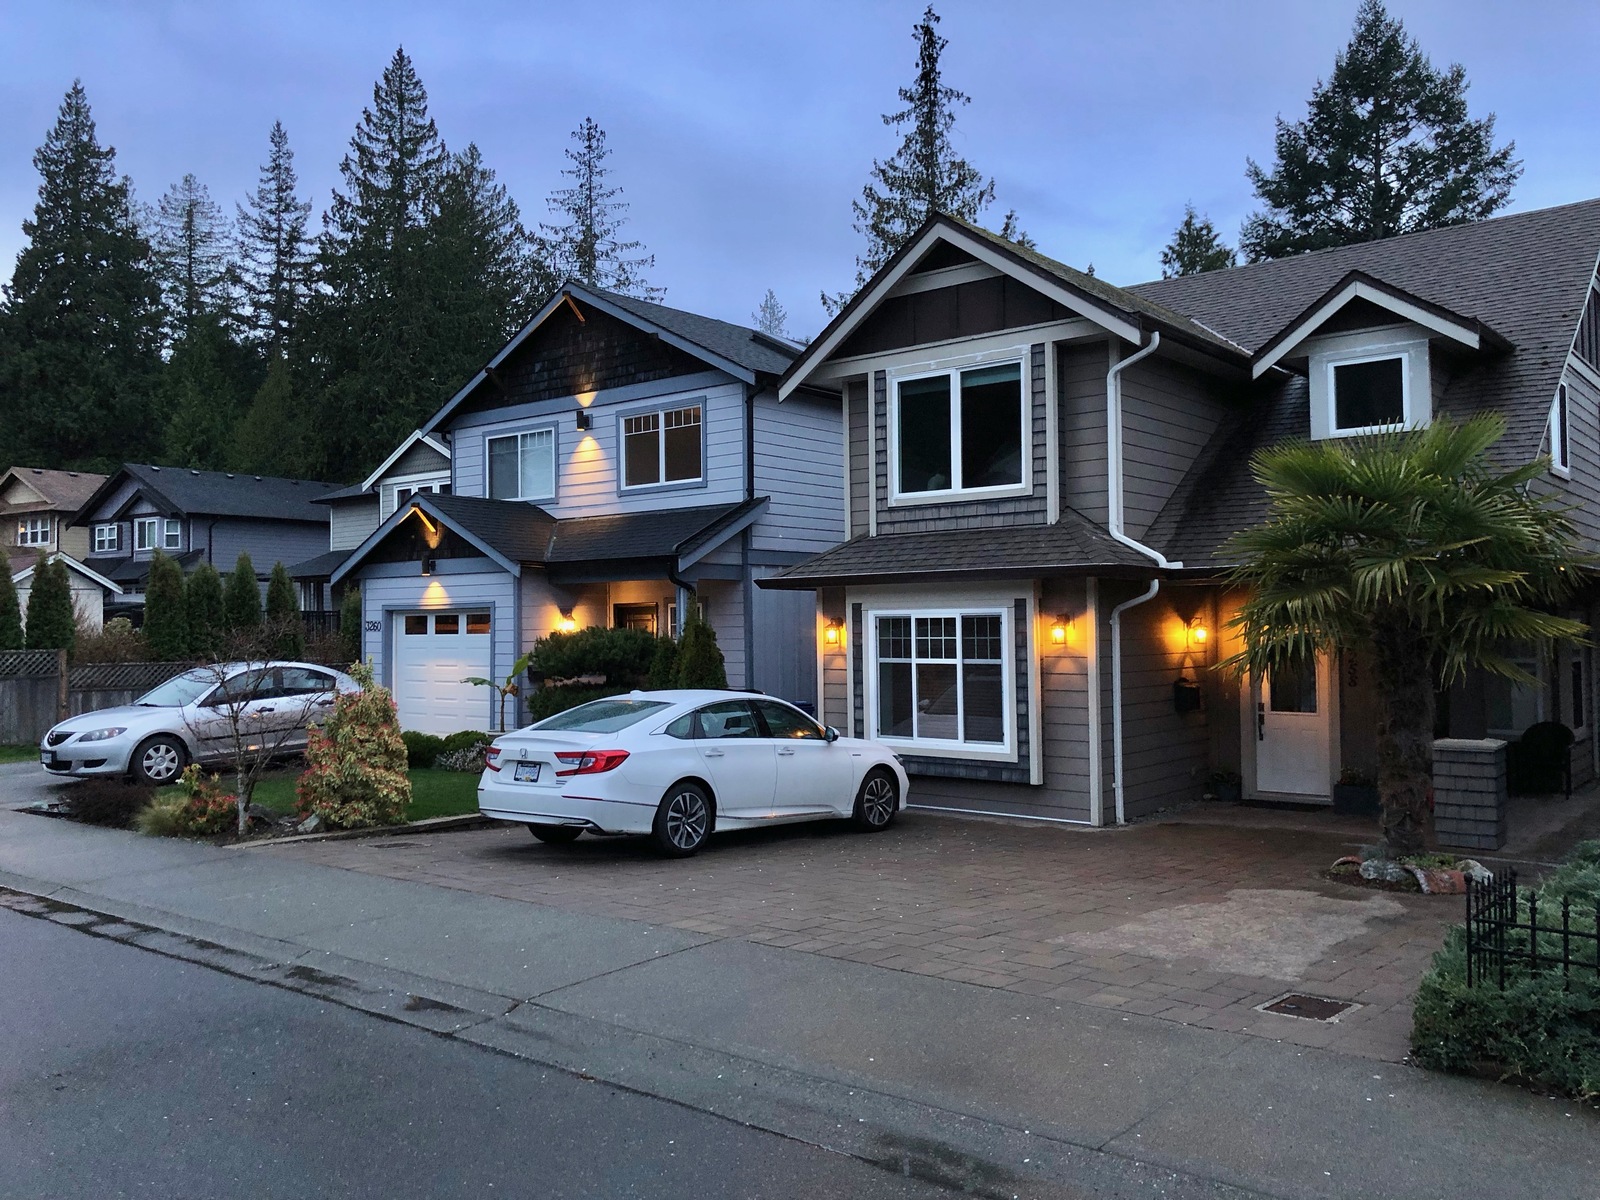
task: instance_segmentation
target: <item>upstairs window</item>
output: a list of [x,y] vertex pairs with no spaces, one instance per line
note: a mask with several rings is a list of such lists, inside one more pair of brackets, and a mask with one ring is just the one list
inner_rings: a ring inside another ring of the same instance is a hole
[[178,550],[181,546],[181,526],[179,520],[168,518],[147,517],[136,519],[133,523],[135,539],[135,549],[140,551],[167,550]]
[[622,418],[623,487],[628,488],[701,481],[703,475],[702,408],[696,405],[632,414]]
[[93,528],[93,548],[95,553],[100,554],[117,552],[120,548],[120,526],[114,523],[95,524]]
[[1405,360],[1403,355],[1362,361],[1334,364],[1333,369],[1334,426],[1338,433],[1352,433],[1398,426],[1405,421]]
[[21,546],[40,546],[50,544],[53,521],[50,516],[28,517],[19,520],[16,545]]
[[1550,414],[1550,447],[1552,468],[1559,473],[1565,475],[1570,472],[1570,460],[1568,434],[1569,416],[1568,393],[1567,387],[1563,384],[1558,387],[1557,395]]
[[1357,330],[1317,339],[1307,347],[1309,362],[1310,435],[1314,439],[1354,436],[1425,427],[1432,418],[1432,387],[1429,343],[1426,337],[1392,329]]
[[896,383],[894,422],[896,495],[915,498],[961,492],[991,492],[1022,487],[1026,439],[1021,363],[1008,363],[902,379]]
[[517,434],[486,439],[488,463],[488,494],[490,498],[525,501],[551,499],[555,494],[555,431],[549,428]]

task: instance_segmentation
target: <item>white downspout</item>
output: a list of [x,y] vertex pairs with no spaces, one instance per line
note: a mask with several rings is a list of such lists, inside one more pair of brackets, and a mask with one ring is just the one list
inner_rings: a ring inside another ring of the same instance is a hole
[[[1160,331],[1152,331],[1149,343],[1129,357],[1110,366],[1106,377],[1108,452],[1108,531],[1115,540],[1151,558],[1158,567],[1166,569],[1182,568],[1183,563],[1167,560],[1160,552],[1126,535],[1123,529],[1124,509],[1122,413],[1120,377],[1123,370],[1155,352],[1160,343]],[[1123,612],[1152,600],[1159,593],[1161,580],[1153,578],[1144,593],[1115,606],[1110,616],[1110,635],[1112,646],[1112,699],[1113,785],[1116,823],[1120,825],[1126,822],[1124,786],[1121,617]]]

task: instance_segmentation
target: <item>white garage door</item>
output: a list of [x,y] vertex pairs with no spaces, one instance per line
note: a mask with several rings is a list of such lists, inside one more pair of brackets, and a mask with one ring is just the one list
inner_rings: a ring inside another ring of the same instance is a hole
[[491,693],[488,688],[460,682],[467,677],[491,677],[491,617],[488,611],[462,611],[406,614],[397,618],[394,666],[395,696],[401,729],[440,734],[488,727]]

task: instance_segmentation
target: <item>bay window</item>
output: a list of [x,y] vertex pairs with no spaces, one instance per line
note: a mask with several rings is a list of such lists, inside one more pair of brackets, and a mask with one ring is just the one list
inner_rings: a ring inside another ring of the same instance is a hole
[[881,612],[873,614],[874,734],[879,738],[925,743],[945,749],[971,748],[988,752],[1009,750],[1009,702],[1006,681],[1011,675],[1008,614],[1004,609],[992,611]]
[[695,405],[630,414],[622,417],[623,487],[628,488],[701,481],[703,472],[702,407]]
[[1009,362],[903,378],[896,382],[894,404],[894,475],[896,496],[908,497],[1021,488],[1024,482],[1023,467],[1028,443],[1021,362]]
[[181,525],[178,520],[169,518],[146,517],[133,520],[135,549],[140,551],[167,550],[181,549]]
[[486,439],[488,465],[488,496],[495,499],[524,500],[552,499],[555,494],[555,430],[547,428],[538,430]]

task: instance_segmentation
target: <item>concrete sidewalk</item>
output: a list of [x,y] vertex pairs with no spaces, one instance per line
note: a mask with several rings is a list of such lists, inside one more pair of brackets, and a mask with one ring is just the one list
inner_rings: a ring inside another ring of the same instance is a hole
[[320,866],[275,854],[154,840],[12,812],[45,787],[35,767],[0,768],[0,888],[7,907],[414,1024],[447,1035],[677,1101],[987,1195],[1434,1197],[1461,1192],[1501,1197],[1592,1196],[1600,1146],[1593,1112],[1514,1090],[1287,1044],[724,938]]

